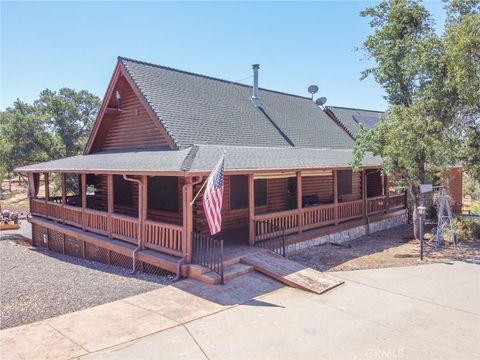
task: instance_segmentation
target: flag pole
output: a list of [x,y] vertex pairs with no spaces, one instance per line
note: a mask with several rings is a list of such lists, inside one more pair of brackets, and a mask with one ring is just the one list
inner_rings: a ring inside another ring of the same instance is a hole
[[[200,189],[190,203],[190,206],[193,206],[194,203],[197,198],[200,194],[207,183],[208,179],[208,176],[207,179],[203,184]],[[222,157],[225,157],[226,151],[224,149]],[[213,171],[216,169],[214,168],[212,171]],[[218,166],[218,161],[217,164]]]

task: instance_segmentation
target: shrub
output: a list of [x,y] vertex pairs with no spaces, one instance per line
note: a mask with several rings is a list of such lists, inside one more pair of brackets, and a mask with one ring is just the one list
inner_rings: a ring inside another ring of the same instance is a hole
[[472,214],[476,214],[480,215],[480,204],[472,204],[471,208],[471,212]]
[[454,224],[456,228],[457,232],[457,240],[474,241],[480,241],[480,218],[456,217],[454,220]]

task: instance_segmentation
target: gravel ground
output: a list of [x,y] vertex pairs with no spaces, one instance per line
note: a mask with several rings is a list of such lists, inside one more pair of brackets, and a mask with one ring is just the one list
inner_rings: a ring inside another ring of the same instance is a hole
[[130,275],[128,270],[121,268],[59,254],[47,250],[30,247],[25,238],[19,235],[0,233],[0,328],[7,328],[25,324],[53,317],[124,298],[162,287],[173,282],[173,276],[158,276],[142,273]]
[[[419,261],[420,246],[419,241],[412,239],[412,225],[403,225],[379,232],[343,243],[339,246],[327,244],[301,250],[288,254],[288,258],[321,271],[339,271],[406,266],[419,265],[437,262],[448,263],[459,261],[480,264],[480,241],[462,241],[456,248],[447,243],[444,247],[437,248],[434,243],[424,242],[424,262]],[[429,238],[430,234],[426,232],[425,239]]]

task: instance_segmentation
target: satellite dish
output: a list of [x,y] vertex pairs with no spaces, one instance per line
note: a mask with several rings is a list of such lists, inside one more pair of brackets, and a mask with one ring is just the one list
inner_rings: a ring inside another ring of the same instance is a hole
[[322,97],[318,98],[315,102],[318,106],[322,106],[327,102],[327,98],[325,97]]
[[312,100],[313,98],[313,94],[317,93],[319,89],[318,86],[314,85],[310,85],[308,88],[308,91],[311,95],[312,93]]

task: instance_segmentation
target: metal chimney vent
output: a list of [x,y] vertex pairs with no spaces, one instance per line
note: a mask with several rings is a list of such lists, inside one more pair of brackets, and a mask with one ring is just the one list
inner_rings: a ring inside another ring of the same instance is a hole
[[258,96],[258,76],[260,64],[254,64],[252,65],[253,73],[253,88],[252,101],[256,107],[261,108],[262,106],[261,102]]

